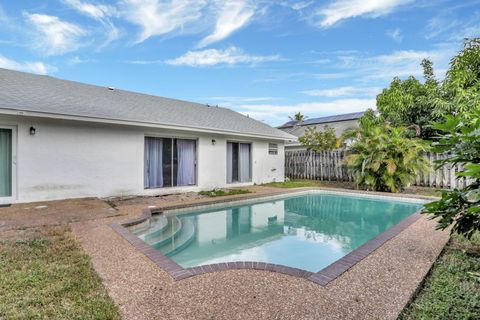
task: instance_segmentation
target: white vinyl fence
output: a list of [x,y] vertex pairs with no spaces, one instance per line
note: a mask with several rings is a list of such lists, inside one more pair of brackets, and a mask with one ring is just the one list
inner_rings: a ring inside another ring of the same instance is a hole
[[[285,173],[288,178],[293,179],[304,179],[328,181],[354,181],[354,177],[352,172],[346,168],[343,160],[346,154],[346,150],[334,150],[330,151],[325,151],[317,153],[312,151],[285,151]],[[435,171],[434,161],[444,159],[449,156],[446,154],[437,154],[428,152],[424,155],[432,165],[430,171],[418,175],[414,184],[417,186],[425,186],[439,188],[461,188],[467,183],[465,179],[456,177],[455,173],[462,169],[459,165],[453,167],[448,164]]]

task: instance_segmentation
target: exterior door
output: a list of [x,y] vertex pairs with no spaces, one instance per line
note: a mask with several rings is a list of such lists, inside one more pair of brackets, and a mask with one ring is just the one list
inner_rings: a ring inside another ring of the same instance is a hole
[[13,202],[15,197],[15,175],[16,164],[15,166],[16,150],[15,146],[16,138],[16,132],[14,127],[4,126],[0,126],[0,204],[8,204]]

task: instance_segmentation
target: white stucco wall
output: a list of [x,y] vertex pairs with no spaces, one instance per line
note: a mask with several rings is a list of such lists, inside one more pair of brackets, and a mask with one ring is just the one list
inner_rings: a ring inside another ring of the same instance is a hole
[[[215,134],[184,132],[150,128],[50,119],[0,115],[0,125],[15,126],[17,134],[16,164],[14,168],[15,182],[14,202],[22,202],[96,196],[101,197],[135,195],[152,195],[204,190],[219,187],[248,185],[276,181],[284,181],[284,149],[283,142]],[[164,137],[197,138],[197,186],[165,188],[145,190],[143,186],[144,139],[146,135]],[[226,141],[239,141],[252,143],[252,183],[226,185]],[[278,143],[279,147],[278,155],[268,155],[268,142]],[[36,127],[36,134],[32,136],[28,133],[31,126]],[[212,139],[216,139],[216,144],[212,145]]]
[[284,201],[277,201],[273,202],[263,203],[252,205],[252,215],[251,220],[252,228],[255,229],[263,230],[269,225],[268,219],[273,217],[277,217],[276,224],[283,225],[285,217]]
[[204,244],[209,245],[213,242],[211,241],[219,240],[221,241],[227,239],[227,220],[228,210],[221,210],[213,213],[204,214],[196,216],[196,238],[200,246]]

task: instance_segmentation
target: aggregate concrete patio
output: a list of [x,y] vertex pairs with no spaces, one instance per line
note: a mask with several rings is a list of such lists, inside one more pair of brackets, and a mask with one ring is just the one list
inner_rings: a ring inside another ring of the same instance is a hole
[[[51,210],[51,214],[44,214],[39,218],[58,222],[64,219],[62,212],[67,213],[67,220],[85,250],[91,257],[95,269],[102,278],[109,293],[118,306],[124,319],[395,319],[414,293],[449,238],[448,232],[434,231],[435,222],[422,217],[347,271],[324,287],[307,280],[269,271],[249,270],[230,270],[200,275],[177,281],[129,243],[111,228],[109,224],[122,222],[139,216],[142,209],[149,206],[158,207],[212,202],[218,200],[193,194],[186,194],[162,197],[138,198],[115,201],[117,211],[101,200],[87,199],[88,205],[79,200],[47,203],[47,208],[34,210]],[[0,221],[5,221],[1,232],[15,232],[14,213],[27,211],[25,207],[34,207],[30,204],[0,209]],[[256,196],[283,193],[285,189],[258,187],[251,187]],[[31,214],[29,219],[21,219],[20,227],[28,227],[27,221],[34,225],[35,214]],[[251,194],[220,197],[223,202],[228,199],[249,198]],[[6,215],[11,220],[3,220]]]

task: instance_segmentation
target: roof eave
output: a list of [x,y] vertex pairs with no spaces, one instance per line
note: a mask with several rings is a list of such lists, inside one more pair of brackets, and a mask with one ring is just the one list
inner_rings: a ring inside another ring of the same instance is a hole
[[185,126],[168,124],[154,123],[117,119],[113,119],[89,116],[73,115],[32,111],[10,108],[0,107],[0,114],[29,117],[34,117],[65,120],[78,121],[125,125],[155,128],[187,131],[209,133],[214,133],[226,135],[230,135],[261,138],[264,139],[286,141],[292,141],[298,138],[287,133],[282,136],[275,136],[229,130],[222,130],[209,128]]

